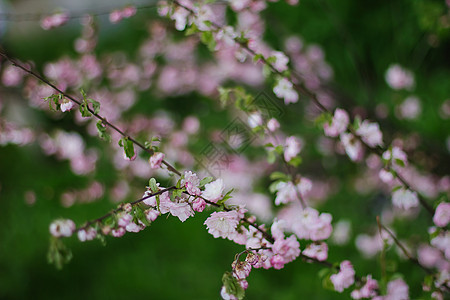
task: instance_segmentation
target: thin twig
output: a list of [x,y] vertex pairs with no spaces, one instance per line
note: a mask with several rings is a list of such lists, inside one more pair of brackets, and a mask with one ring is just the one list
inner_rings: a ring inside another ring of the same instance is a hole
[[[2,50],[0,50],[0,55],[7,60],[14,66],[20,69],[44,83],[52,88],[60,94],[67,98],[71,100],[78,105],[82,105],[81,101],[63,91],[53,84],[48,80],[42,76],[11,58]],[[132,142],[137,146],[146,152],[150,155],[154,155],[154,151],[145,147],[145,146],[132,137],[128,135],[123,131],[113,124],[111,123],[104,117],[99,114],[95,113],[93,109],[88,106],[87,108],[90,113],[102,122],[102,124],[106,126],[111,128],[125,138],[126,138]],[[162,162],[168,169],[170,171],[180,176],[182,174],[170,164],[164,160]]]

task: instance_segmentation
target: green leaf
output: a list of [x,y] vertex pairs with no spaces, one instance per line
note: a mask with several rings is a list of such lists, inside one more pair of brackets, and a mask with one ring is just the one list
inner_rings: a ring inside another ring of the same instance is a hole
[[274,171],[276,172],[271,173],[270,178],[272,180],[283,179],[287,181],[289,177],[289,176],[284,173],[278,171]]
[[232,274],[231,272],[225,272],[222,278],[222,282],[228,294],[236,296],[239,300],[243,299],[245,295],[245,291],[241,286],[237,280]]
[[405,164],[403,160],[396,158],[395,161],[396,164],[401,167],[405,167]]
[[273,193],[277,192],[277,187],[280,182],[285,182],[283,181],[277,180],[279,181],[276,181],[270,184],[269,186],[269,190],[272,194]]
[[276,155],[274,151],[269,151],[267,157],[267,161],[271,164],[273,164],[276,160]]
[[124,148],[125,155],[130,159],[132,159],[135,155],[134,145],[132,141],[127,138],[123,138],[119,140],[119,146]]
[[62,269],[63,265],[69,263],[72,258],[72,253],[64,244],[59,238],[56,238],[52,236],[50,239],[50,244],[49,249],[47,255],[47,259],[50,264],[54,264],[55,266],[58,270]]
[[255,62],[255,63],[259,61],[260,60],[264,59],[264,56],[261,54],[255,54],[253,58],[253,62]]
[[185,34],[187,36],[189,36],[197,33],[200,32],[198,28],[195,24],[192,24],[191,26],[186,29]]
[[92,115],[89,110],[87,97],[86,94],[82,88],[81,90],[80,90],[83,97],[83,99],[80,106],[79,107],[80,112],[83,118],[84,117],[89,117]]
[[297,157],[299,156],[293,158],[287,163],[290,165],[295,166],[293,167],[298,167],[302,162],[302,161],[301,157]]
[[51,94],[53,95],[44,98],[44,101],[48,101],[49,109],[52,111],[56,111],[60,110],[60,105],[59,101],[63,99],[63,95],[61,94]]
[[149,181],[149,186],[151,190],[153,193],[158,192],[159,188],[158,189],[157,183],[155,179],[156,178],[151,178]]
[[101,120],[99,120],[96,125],[99,136],[101,139],[106,141],[109,142],[111,141],[111,137],[106,131],[106,127]]
[[90,103],[91,102],[93,106],[94,113],[97,114],[100,112],[100,104],[99,102],[92,99],[88,99]]
[[207,184],[213,181],[215,179],[212,177],[206,177],[204,178],[200,181],[199,186],[202,187]]
[[225,203],[228,199],[232,198],[231,194],[234,190],[235,189],[230,189],[232,190],[229,190],[221,200],[217,201],[217,204],[221,205]]
[[205,31],[201,33],[200,38],[202,42],[206,45],[211,52],[215,52],[216,42],[213,35],[211,31]]
[[335,291],[334,286],[330,278],[331,276],[331,274],[329,274],[323,278],[322,281],[322,285],[324,289]]

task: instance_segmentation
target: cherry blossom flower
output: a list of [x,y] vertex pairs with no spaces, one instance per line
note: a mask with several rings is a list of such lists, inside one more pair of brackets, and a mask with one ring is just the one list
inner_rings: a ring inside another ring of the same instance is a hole
[[181,183],[182,185],[186,187],[187,192],[191,195],[195,196],[199,196],[201,193],[200,187],[199,189],[200,180],[196,174],[190,171],[186,171],[184,174],[184,178]]
[[201,194],[203,198],[215,203],[220,199],[222,198],[224,189],[224,184],[222,179],[218,179],[214,181],[205,185],[205,189]]
[[292,103],[296,103],[298,100],[298,94],[293,88],[293,84],[285,78],[282,78],[277,81],[277,83],[273,89],[274,94],[280,99],[284,99],[286,105],[287,104]]
[[78,239],[82,242],[92,240],[97,236],[97,231],[93,228],[91,227],[87,229],[80,229],[77,233]]
[[344,147],[347,154],[352,161],[358,161],[362,159],[363,155],[363,150],[362,143],[350,133],[341,133],[340,138],[341,141]]
[[192,203],[192,207],[194,211],[201,212],[205,209],[206,205],[206,204],[205,200],[201,198],[196,198]]
[[228,294],[226,290],[226,287],[224,286],[222,286],[220,294],[222,298],[222,299],[227,300],[237,300],[239,299],[235,296],[231,294]]
[[164,159],[165,155],[163,153],[159,152],[155,152],[150,158],[149,160],[150,166],[153,169],[157,169],[161,167],[161,164]]
[[72,220],[68,219],[58,219],[51,223],[49,229],[51,234],[55,237],[70,237],[73,233],[75,231],[76,227],[75,223]]
[[387,286],[387,294],[384,298],[384,300],[405,300],[409,299],[409,288],[407,284],[401,279],[400,278],[389,282]]
[[377,295],[378,283],[376,280],[372,279],[372,275],[368,275],[366,278],[366,282],[364,286],[361,289],[352,291],[351,296],[354,299],[371,298],[376,296]]
[[273,132],[277,130],[280,126],[280,123],[274,118],[270,119],[267,123],[267,127],[269,130],[269,131]]
[[302,148],[302,140],[294,136],[291,136],[286,138],[285,144],[284,155],[284,159],[288,162],[298,155],[300,152]]
[[212,234],[215,238],[219,238],[217,237],[232,239],[236,233],[236,229],[239,222],[239,217],[237,211],[233,210],[228,212],[213,212],[210,217],[207,218],[204,223],[207,227],[208,233]]
[[279,205],[282,203],[286,204],[287,203],[291,202],[295,202],[299,200],[297,196],[296,188],[292,182],[281,182],[276,185],[277,195],[275,201],[275,205]]
[[384,169],[381,169],[378,175],[381,181],[388,184],[393,182],[394,181],[394,177],[392,173]]
[[157,210],[153,209],[147,209],[145,212],[146,219],[150,222],[151,222],[155,221],[160,214],[161,213]]
[[123,227],[125,227],[132,221],[133,217],[133,216],[128,213],[122,212],[118,214],[117,213],[117,218],[118,218],[117,222],[118,226]]
[[119,237],[123,236],[126,232],[125,228],[123,227],[119,227],[115,229],[112,229],[111,234],[114,237]]
[[41,26],[44,30],[48,30],[54,28],[59,27],[65,24],[69,19],[69,14],[66,12],[62,12],[60,13],[56,13],[50,16],[44,17],[41,21]]
[[324,126],[324,131],[326,136],[332,137],[336,137],[338,136],[346,130],[349,123],[349,117],[346,111],[342,109],[338,108],[334,111],[334,115],[330,125],[327,121],[323,126]]
[[344,260],[340,265],[340,269],[338,273],[330,276],[330,279],[333,284],[336,291],[341,292],[346,288],[350,287],[354,282],[354,280],[355,272],[352,265],[350,261]]
[[170,212],[172,215],[177,217],[183,222],[187,219],[192,216],[194,216],[194,212],[191,207],[189,203],[185,202],[182,202],[178,203],[173,203],[170,208]]
[[284,263],[288,263],[296,259],[300,254],[300,245],[297,239],[294,235],[292,235],[288,238],[284,239],[276,239],[272,247],[272,250],[275,255],[279,255],[284,258],[283,259]]
[[391,161],[394,165],[399,166],[407,166],[408,164],[407,154],[399,147],[395,146],[391,149],[386,151],[382,154],[382,158],[387,161]]
[[246,261],[233,261],[232,267],[233,269],[233,276],[237,278],[238,279],[244,279],[248,277],[252,269],[252,265]]
[[280,255],[275,255],[270,258],[270,264],[271,264],[273,268],[278,269],[282,269],[286,263],[284,258]]
[[398,189],[392,193],[392,202],[394,206],[407,210],[411,208],[416,207],[419,205],[419,200],[417,194],[417,193],[403,187]]
[[386,72],[385,77],[385,79],[388,84],[392,89],[397,90],[405,89],[409,90],[413,88],[415,81],[414,83],[414,78],[412,72],[403,68],[399,65],[395,64],[390,66]]
[[287,63],[288,65],[289,60],[287,56],[282,52],[278,51],[272,51],[270,56],[275,58],[275,62],[273,64],[274,67],[277,71],[282,72],[287,70],[288,68]]
[[409,96],[411,97],[406,98],[400,105],[396,107],[396,114],[399,119],[403,119],[412,120],[416,119],[420,116],[422,109],[420,99],[414,96]]
[[360,125],[356,132],[361,138],[365,143],[371,147],[374,147],[378,145],[381,146],[383,145],[382,136],[378,123],[369,122],[368,120],[364,120]]
[[433,222],[437,225],[435,226],[443,227],[447,226],[450,221],[450,203],[442,202],[437,207],[433,218]]
[[318,259],[316,260],[322,261],[326,260],[328,257],[328,245],[324,242],[320,242],[322,243],[313,243],[308,245],[305,250],[302,251],[303,255],[313,258]]

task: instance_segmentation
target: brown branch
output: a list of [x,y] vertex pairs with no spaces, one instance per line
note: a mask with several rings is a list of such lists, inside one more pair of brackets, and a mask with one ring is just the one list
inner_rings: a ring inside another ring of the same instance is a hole
[[[66,98],[71,100],[78,105],[82,105],[82,101],[79,100],[63,91],[53,84],[48,80],[42,76],[32,70],[27,68],[13,59],[8,56],[4,51],[5,50],[0,50],[0,55],[7,60],[14,66],[22,70],[28,74],[36,78],[45,84],[49,86],[62,95]],[[99,114],[95,113],[93,109],[87,106],[88,111],[95,117],[101,121],[103,125],[112,129],[118,133],[125,138],[129,139],[132,142],[137,146],[146,152],[150,155],[154,155],[154,151],[145,147],[145,146],[130,136],[113,124],[111,123],[104,117]],[[170,164],[164,160],[161,162],[166,166],[168,170],[180,176],[182,174]]]

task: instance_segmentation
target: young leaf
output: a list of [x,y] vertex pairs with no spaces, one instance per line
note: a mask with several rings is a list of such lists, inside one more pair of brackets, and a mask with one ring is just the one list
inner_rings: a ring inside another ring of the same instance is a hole
[[111,140],[111,136],[106,132],[106,126],[104,126],[102,121],[100,120],[99,120],[96,125],[97,126],[97,130],[100,138],[108,142],[112,141]]
[[64,244],[59,238],[56,238],[52,236],[50,240],[50,244],[49,249],[47,255],[48,262],[55,265],[55,266],[58,270],[62,269],[63,265],[69,263],[72,258],[72,253]]

